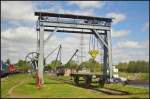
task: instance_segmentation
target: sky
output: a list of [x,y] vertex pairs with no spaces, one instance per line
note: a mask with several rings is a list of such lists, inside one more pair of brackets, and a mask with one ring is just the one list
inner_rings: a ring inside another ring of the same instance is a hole
[[[112,18],[116,18],[113,21],[111,30],[112,44],[112,54],[113,64],[116,64],[120,62],[126,62],[138,60],[142,60],[149,61],[149,1],[1,1],[1,58],[4,62],[8,57],[12,63],[16,63],[20,59],[24,60],[27,54],[32,51],[36,51],[37,47],[36,37],[36,25],[37,17],[33,13],[37,11],[46,12],[50,12],[66,14],[88,15],[93,16]],[[62,63],[66,63],[77,48],[80,49],[80,43],[81,43],[80,39],[81,35],[77,34],[55,33],[49,41],[45,44],[44,51],[45,56],[58,46],[60,43],[62,46]],[[88,49],[89,35],[84,35],[84,53],[85,57],[84,60],[87,60],[91,57],[88,53]],[[57,52],[53,54],[47,59],[48,63],[55,59]],[[44,37],[46,39],[50,33],[45,32]],[[98,56],[96,60],[100,60],[102,56]]]

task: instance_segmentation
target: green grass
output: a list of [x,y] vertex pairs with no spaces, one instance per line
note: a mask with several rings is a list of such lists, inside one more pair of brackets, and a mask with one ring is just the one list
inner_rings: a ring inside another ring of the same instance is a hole
[[135,80],[133,79],[144,81],[149,81],[149,73],[129,73],[123,72],[119,72],[119,76],[124,77],[131,80]]
[[121,84],[105,84],[104,88],[106,88],[118,90],[127,92],[131,95],[127,98],[149,98],[149,88],[139,88],[128,85],[125,85],[125,86]]
[[[1,89],[1,95],[2,97],[7,95],[7,93],[11,87],[19,83],[22,78],[29,77],[29,75],[25,74],[24,75],[20,74],[16,75],[12,75],[7,78],[6,79],[2,81],[1,86],[2,84]],[[15,78],[17,79],[14,79]]]
[[105,84],[105,88],[109,88],[118,90],[128,92],[130,94],[148,94],[149,93],[149,89],[147,88],[140,88],[129,86],[130,85],[125,85],[125,86],[121,84]]
[[[117,84],[110,84],[105,86],[105,87],[117,89],[126,91],[132,94],[133,95],[127,95],[123,96],[119,95],[111,95],[105,94],[101,92],[83,88],[72,85],[71,83],[73,83],[70,77],[59,77],[44,75],[45,84],[44,85],[42,89],[38,89],[36,88],[34,79],[29,75],[27,74],[18,74],[12,76],[7,79],[4,80],[0,83],[2,84],[1,89],[1,93],[3,98],[10,97],[22,97],[27,98],[25,97],[35,98],[39,97],[44,98],[52,97],[53,98],[90,98],[129,98],[129,97],[133,98],[135,97],[148,98],[148,89],[143,88],[136,88],[129,86],[124,86]],[[11,87],[12,87],[17,84],[18,84],[23,80],[23,84],[22,84],[14,89],[11,94],[12,95],[8,95],[7,93]]]
[[[34,84],[34,80],[31,78],[27,80],[24,81],[24,84],[20,85],[20,86],[15,88],[11,95],[12,96],[8,96],[7,94],[1,93],[4,94],[2,97],[6,97],[5,96],[5,94],[7,98],[8,97],[20,97],[18,96],[25,97],[30,97],[34,98],[39,97],[54,97],[52,98],[57,97],[82,97],[80,98],[85,97],[99,97],[104,94],[97,92],[92,92],[89,90],[83,89],[85,88],[76,87],[72,85],[63,83],[64,82],[49,79],[49,77],[47,76],[45,76],[45,84],[42,89],[38,90],[35,86]],[[22,77],[20,79],[20,75],[18,75],[13,79],[19,81]],[[4,81],[3,83],[2,81],[2,85],[4,84],[6,87],[8,84],[5,85]],[[4,88],[4,86],[1,87],[3,87],[2,91]],[[10,89],[9,87],[7,91]],[[6,90],[5,93],[7,93]],[[15,82],[14,84],[16,84]]]

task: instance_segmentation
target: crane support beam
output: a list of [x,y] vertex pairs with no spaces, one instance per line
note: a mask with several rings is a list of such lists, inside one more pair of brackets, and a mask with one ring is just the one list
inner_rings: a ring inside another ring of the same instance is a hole
[[58,27],[57,27],[52,31],[54,32],[50,33],[46,40],[45,39],[44,43],[48,43],[47,42],[52,36],[56,31],[57,33]]
[[103,71],[104,75],[109,75],[110,79],[111,79],[113,74],[112,69],[113,71],[112,66],[112,51],[111,40],[111,36],[110,29],[108,32],[106,29],[105,34],[107,35],[104,35],[104,38],[101,37],[99,33],[95,30],[92,30],[96,37],[100,42],[102,42],[104,50],[104,66]]
[[38,54],[39,52],[38,63],[38,75],[39,79],[43,82],[41,83],[44,84],[43,74],[44,64],[44,27],[42,26],[40,26],[39,40],[39,50]]
[[66,14],[62,14],[54,13],[40,12],[35,12],[35,16],[42,16],[51,17],[55,17],[68,18],[79,19],[83,19],[94,20],[92,19],[103,21],[112,22],[112,19],[110,18],[97,17],[93,16],[86,16],[80,15]]
[[[86,29],[75,29],[71,28],[73,29],[69,28],[58,28],[57,32],[60,33],[64,32],[67,33],[73,33],[86,34],[92,34],[94,33],[90,30]],[[47,32],[53,32],[54,29],[52,28],[45,28],[44,31]],[[99,30],[100,31],[97,30],[99,34],[101,35],[105,35],[105,33],[101,33],[102,31],[101,29],[101,31]],[[39,29],[36,30],[39,31]],[[99,32],[100,32],[100,33],[99,33]]]
[[93,32],[99,41],[100,40],[103,44],[104,46],[108,48],[107,44],[106,43],[96,30],[94,30],[92,29]]
[[98,25],[94,25],[90,24],[92,25],[86,24],[76,24],[70,23],[58,22],[54,22],[40,21],[42,22],[40,23],[46,27],[59,27],[68,28],[81,29],[92,29],[105,30],[110,30],[110,27],[100,26]]
[[111,37],[111,33],[110,32],[112,31],[106,31],[107,36],[108,48],[107,47],[108,53],[108,61],[109,65],[108,63],[109,67],[108,65],[109,69],[109,74],[110,80],[112,78],[113,74],[112,61],[112,50]]

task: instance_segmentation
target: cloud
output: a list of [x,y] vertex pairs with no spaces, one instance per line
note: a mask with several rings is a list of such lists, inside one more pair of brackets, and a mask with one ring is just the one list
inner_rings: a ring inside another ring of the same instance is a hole
[[[1,24],[9,24],[13,27],[26,26],[30,27],[34,25],[36,20],[37,20],[37,16],[34,16],[34,12],[36,11],[47,12],[62,13],[67,14],[72,14],[89,15],[93,15],[93,11],[94,10],[90,9],[74,10],[74,11],[67,9],[62,8],[64,7],[61,3],[55,2],[35,2],[25,1],[27,2],[21,1],[2,1],[2,7],[1,11],[2,11],[1,15],[3,23]],[[47,7],[41,7],[41,3],[44,4],[51,5]]]
[[23,27],[19,27],[17,28],[10,28],[6,30],[1,32],[1,48],[2,56],[1,54],[2,59],[10,58],[12,62],[14,62],[18,60],[19,59],[23,59],[23,60],[25,59],[25,55],[29,52],[34,51],[36,51],[36,33],[33,28]]
[[143,60],[148,61],[149,59],[149,40],[145,40],[145,41],[139,43],[138,41],[124,41],[118,42],[118,44],[112,48],[112,52],[113,56],[112,54],[113,59],[113,63],[116,64],[120,62],[128,62],[132,60],[134,61],[139,60]]
[[[36,11],[45,11],[59,13],[70,13],[86,15],[91,15],[93,14],[93,10],[89,9],[90,10],[76,10],[72,12],[71,10],[65,10],[61,5],[57,5],[57,7],[53,6],[52,6],[48,9],[44,9],[38,8],[36,4],[35,3],[27,2],[20,2],[16,1],[18,2],[2,2],[2,20],[6,20],[9,22],[14,23],[11,25],[16,25],[18,26],[14,28],[10,27],[5,30],[1,32],[1,41],[2,41],[1,45],[2,59],[4,60],[8,58],[10,58],[12,62],[16,62],[19,59],[24,59],[27,54],[28,53],[32,51],[36,51],[36,42],[37,44],[36,37],[37,37],[36,33],[35,28],[31,27],[23,26],[24,23],[19,23],[23,21],[29,23],[34,23],[34,19],[35,20],[33,17],[34,15],[34,11],[36,8]],[[58,36],[54,35],[52,37],[45,46],[45,55],[46,55],[60,44],[62,44],[63,48],[63,62],[66,62],[77,48],[79,48],[79,44],[80,40],[79,41],[79,36],[74,35],[73,37],[69,37],[69,35],[63,38],[59,38]],[[56,58],[56,54],[58,53],[53,54],[50,59],[47,59],[50,61]],[[46,40],[47,36],[48,38],[49,33],[47,32],[46,31],[44,35]],[[86,46],[88,43],[87,41]]]
[[78,11],[80,10],[73,11],[69,10],[65,10],[63,11],[59,11],[65,14],[73,14],[71,13],[78,15],[89,15],[87,16],[92,15],[94,14],[93,11],[94,10],[82,10]]
[[106,4],[104,2],[100,1],[69,1],[69,3],[67,4],[75,5],[79,6],[81,9],[92,8],[101,8]]
[[141,43],[142,48],[146,48],[149,49],[149,40],[145,40],[145,41]]
[[[27,54],[28,53],[32,51],[36,51],[36,33],[35,28],[31,27],[25,27],[24,28],[23,23],[17,23],[23,21],[29,23],[27,22],[35,23],[34,13],[35,9],[37,11],[43,11],[59,13],[79,14],[84,15],[94,15],[93,8],[100,8],[105,4],[101,5],[104,2],[94,1],[86,1],[80,5],[79,3],[83,2],[78,0],[79,4],[75,3],[82,9],[78,10],[76,10],[64,9],[63,5],[57,3],[57,6],[55,5],[56,3],[51,4],[48,8],[46,7],[41,8],[36,5],[32,2],[15,1],[11,2],[12,1],[6,2],[2,1],[2,16],[1,14],[2,20],[6,20],[13,23],[13,25],[17,25],[17,27],[15,28],[10,27],[4,31],[1,32],[1,56],[3,60],[10,58],[13,63],[14,61],[14,63],[20,59],[24,59]],[[136,41],[125,41],[119,42],[115,48],[113,48],[113,60],[118,62],[121,61],[127,61],[136,59],[147,60],[149,56],[148,56],[149,40],[140,43]],[[63,49],[62,50],[62,63],[66,63],[73,54],[73,53],[77,48],[80,49],[80,35],[78,34],[66,34],[67,36],[63,36],[59,37],[57,33],[52,36],[52,37],[45,46],[44,51],[45,56],[53,50],[60,44],[62,44]],[[123,37],[129,34],[130,32],[131,31],[127,29],[123,30],[114,30],[113,28],[112,33],[112,37]],[[84,35],[84,46],[85,60],[87,60],[91,57],[88,55],[89,43],[89,35]],[[121,22],[125,20],[126,16],[120,13],[111,13],[107,15],[110,16],[115,16],[115,23]],[[52,60],[56,58],[57,53],[56,51],[53,55],[48,58],[48,64]],[[47,36],[48,37],[49,33],[45,31],[45,40]],[[96,60],[100,61],[100,55]],[[96,3],[90,3],[92,2],[98,2]],[[134,50],[136,47],[136,51]],[[41,3],[37,3],[40,4],[41,6]],[[72,1],[75,2],[77,1]]]
[[46,9],[38,9],[37,7],[37,11],[48,12],[56,13],[67,14],[71,14],[84,15],[93,15],[94,13],[93,14],[93,9],[86,9],[78,10],[74,10],[64,9],[62,5],[58,5],[56,6],[51,6],[50,8]]
[[[68,14],[73,14],[88,15],[92,15],[93,13],[93,9],[79,9],[81,10],[76,9],[72,10],[68,8],[65,8],[63,4],[64,3],[62,3],[55,1],[50,1],[52,2],[46,1],[39,1],[41,2],[36,3],[38,2],[32,2],[33,4],[33,6],[35,6],[36,11],[47,12],[55,13]],[[41,4],[48,6],[46,7],[42,6]],[[73,2],[71,1],[68,3],[67,1],[67,4],[70,4],[70,2]]]
[[143,50],[139,49],[136,49],[136,51],[132,49],[125,49],[113,48],[112,52],[113,54],[112,58],[113,56],[113,62],[114,64],[118,64],[120,62],[127,62],[131,61],[142,60],[149,61],[149,50],[147,49],[141,49]]
[[149,44],[148,40],[145,41],[140,43],[136,41],[124,41],[118,42],[118,43],[116,47],[117,48],[123,49],[126,48],[138,49],[141,48],[149,48]]
[[[2,59],[5,60],[8,58],[14,63],[19,59],[23,59],[24,60],[27,53],[34,51],[36,51],[37,47],[36,36],[37,38],[36,31],[35,32],[34,28],[24,27],[20,27],[22,26],[15,28],[11,28],[7,30],[3,31],[2,30],[1,37],[1,45]],[[67,33],[66,35],[68,36],[59,37],[57,32],[56,34],[54,34],[50,40],[45,44],[44,51],[45,56],[46,56],[60,44],[62,44],[62,62],[65,63],[66,63],[73,54],[75,51],[75,50],[80,48],[80,34],[71,34]],[[55,59],[57,54],[57,52],[55,52],[49,59],[48,57],[47,63],[48,63]],[[44,35],[45,40],[48,37],[49,33],[50,32],[45,32]],[[89,35],[85,36],[85,46],[88,46],[88,42],[86,39],[88,36]],[[86,51],[85,53],[87,53]]]
[[121,13],[111,12],[112,13],[108,13],[107,12],[106,17],[110,18],[114,18],[113,23],[114,24],[124,21],[126,18],[126,16],[125,15]]
[[138,42],[134,41],[126,41],[122,42],[119,42],[117,45],[118,48],[140,48],[141,47]]
[[10,41],[10,40],[1,39],[2,43],[1,41],[1,58],[2,60],[6,60],[8,57],[10,59],[12,63],[14,63],[20,59],[24,60],[26,55],[28,55],[26,54],[32,51],[36,51],[36,43],[32,42],[28,43],[24,43],[20,41],[21,42],[17,41],[19,42]]
[[149,22],[146,22],[142,28],[142,31],[149,31]]
[[32,21],[36,19],[34,15],[34,8],[31,2],[27,1],[26,2],[24,1],[2,1],[1,4],[2,2],[1,7],[2,5],[1,10],[1,14],[2,20],[10,20],[25,21]]
[[[3,60],[6,60],[8,57],[14,63],[20,59],[25,59],[26,54],[32,51],[36,51],[36,33],[33,28],[23,27],[18,27],[18,28],[6,30],[1,33],[1,51],[2,55],[1,56]],[[144,60],[142,59],[147,60],[148,58],[148,50],[147,50],[149,47],[149,40],[147,40],[145,41],[140,43],[136,41],[123,41],[118,43],[117,46],[114,47],[112,51],[113,53],[113,61],[117,63],[119,62],[133,60],[139,60],[137,59]],[[63,36],[58,36],[63,34],[59,34],[57,33],[52,36],[52,37],[45,45],[44,49],[44,53],[45,57],[60,44],[62,45],[62,60],[63,64],[67,62],[73,54],[74,53],[76,49],[80,49],[80,43],[81,39],[80,34],[64,33]],[[88,55],[89,47],[89,35],[84,35],[84,55],[87,56],[83,59],[87,61],[90,57],[89,53]],[[49,63],[53,60],[56,59],[57,51],[55,53],[50,56],[47,60],[47,63]],[[49,34],[49,32],[45,32],[45,40]],[[103,57],[99,56],[95,59],[98,61]],[[136,52],[135,50],[132,50],[136,48]],[[80,51],[79,52],[78,54],[80,55]],[[76,58],[75,56],[74,59]]]
[[2,31],[1,35],[2,39],[4,39],[17,42],[19,41],[20,42],[29,43],[34,40],[36,40],[36,30],[35,32],[34,28],[24,27],[19,27],[17,28],[11,28],[4,31]]
[[118,38],[121,37],[127,36],[131,31],[127,29],[125,30],[116,30],[112,29],[111,32],[112,30],[112,37]]

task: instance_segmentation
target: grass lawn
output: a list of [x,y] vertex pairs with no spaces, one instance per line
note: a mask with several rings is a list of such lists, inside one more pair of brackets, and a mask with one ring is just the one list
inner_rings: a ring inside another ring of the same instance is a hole
[[20,81],[21,80],[26,77],[29,77],[29,75],[12,75],[10,76],[8,77],[10,78],[7,78],[4,80],[1,79],[1,95],[2,97],[7,95],[7,93],[12,86],[17,85]]
[[122,91],[128,92],[130,94],[134,94],[132,95],[137,94],[145,94],[149,93],[149,89],[147,88],[139,88],[128,85],[125,85],[125,86],[121,84],[107,84],[106,83],[105,88],[109,88]]
[[[36,88],[34,79],[28,74],[18,74],[8,77],[8,78],[1,81],[1,94],[2,98],[11,97],[18,97],[16,98],[22,97],[27,98],[27,97],[31,98],[35,98],[39,97],[48,98],[48,97],[57,98],[78,98],[136,98],[134,97],[148,98],[148,93],[149,93],[148,89],[144,88],[134,88],[130,86],[124,86],[117,84],[111,84],[104,86],[107,87],[124,90],[132,94],[130,95],[123,95],[125,96],[117,95],[109,95],[99,91],[95,91],[88,89],[83,88],[75,86],[71,84],[72,82],[69,77],[51,77],[47,75],[44,75],[45,83],[42,89],[38,89]],[[11,94],[8,94],[8,93],[13,86],[16,86],[12,91],[11,90]],[[21,84],[19,83],[22,82]],[[17,86],[15,85],[19,85]],[[135,91],[136,89],[136,93]]]
[[144,81],[149,81],[149,73],[129,73],[123,72],[119,72],[119,76],[124,77],[131,80],[136,80],[134,79]]

